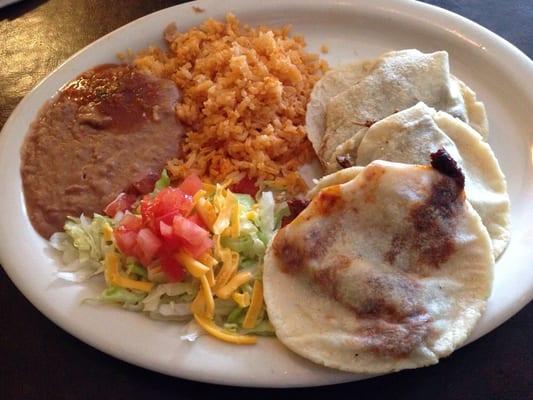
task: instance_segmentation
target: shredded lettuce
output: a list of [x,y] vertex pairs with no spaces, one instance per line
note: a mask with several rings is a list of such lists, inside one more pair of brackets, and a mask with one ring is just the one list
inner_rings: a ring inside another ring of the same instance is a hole
[[247,212],[251,210],[255,203],[254,199],[249,195],[236,193],[235,195],[241,207],[241,210],[246,213]]
[[273,237],[275,228],[275,219],[274,215],[275,203],[274,198],[272,192],[263,192],[258,202],[259,206],[259,219],[260,237],[264,242],[267,246],[269,242],[272,237]]
[[157,313],[163,317],[165,317],[191,318],[192,314],[189,303],[177,303],[173,301],[168,302],[170,303],[165,303],[160,305]]
[[148,280],[155,283],[166,283],[167,279],[160,265],[158,260],[157,263],[153,264],[147,268],[147,272]]
[[[289,214],[288,205],[284,203],[276,205],[272,192],[263,192],[257,202],[249,195],[236,194],[240,207],[240,235],[236,239],[226,236],[221,239],[221,245],[239,253],[239,271],[247,271],[252,273],[254,280],[262,280],[262,268],[264,255],[268,244],[279,227],[284,216]],[[242,323],[249,307],[240,308],[232,301],[223,301],[215,299],[215,320],[217,324],[231,331],[243,334],[250,333],[262,335],[273,335],[273,328],[267,320],[267,316],[263,309],[255,329],[247,330],[242,327]],[[252,293],[253,280],[239,287],[242,292]]]
[[151,316],[168,317],[182,317],[191,316],[190,303],[194,298],[198,291],[198,287],[191,282],[178,282],[174,283],[159,284],[144,298],[142,310],[150,313]]
[[226,319],[227,323],[235,323],[245,314],[244,310],[245,312],[244,308],[235,307],[230,313]]
[[163,169],[163,170],[159,179],[155,182],[154,189],[152,193],[157,193],[163,189],[169,186],[170,186],[170,179],[168,175],[167,169]]
[[62,253],[62,259],[63,263],[57,276],[63,279],[76,282],[80,282],[100,273],[103,272],[103,260],[106,252],[114,250],[113,242],[104,240],[104,229],[111,227],[115,224],[112,219],[96,214],[91,218],[87,217],[82,214],[79,218],[69,217],[64,226],[64,232],[54,233],[50,239],[50,243],[52,247]]
[[[264,317],[258,322],[254,328],[243,328],[241,324],[243,319],[245,315],[245,309],[238,309],[238,308],[232,312],[233,316],[230,314],[227,319],[225,324],[223,324],[224,328],[232,332],[240,334],[252,334],[264,336],[273,336],[275,332],[274,328],[268,319]],[[233,315],[239,315],[236,317]],[[230,316],[232,317],[230,320]]]
[[[187,321],[193,316],[190,307],[199,290],[198,281],[193,279],[184,282],[168,283],[160,265],[157,260],[146,268],[134,258],[121,256],[120,274],[135,280],[146,280],[156,283],[149,294],[112,285],[106,287],[104,291],[94,299],[88,301],[118,305],[133,311],[142,312],[155,319]],[[251,294],[254,281],[262,279],[262,266],[266,249],[283,217],[289,213],[286,203],[276,204],[272,192],[264,192],[257,199],[245,194],[235,194],[239,205],[239,236],[235,238],[230,236],[222,236],[221,241],[223,246],[239,253],[239,272],[247,271],[252,273],[253,279],[241,286],[239,292]],[[82,215],[78,218],[69,218],[64,226],[64,232],[55,233],[50,240],[51,246],[61,253],[64,265],[60,267],[59,277],[72,281],[81,282],[104,271],[104,259],[107,252],[119,252],[112,240],[106,240],[112,228],[117,225],[123,214],[112,219],[95,213],[93,219]],[[240,308],[233,299],[225,299],[215,298],[215,323],[229,330],[242,334],[273,335],[273,330],[264,308],[258,317],[256,326],[252,329],[243,329],[242,324],[249,307]],[[171,185],[167,171],[163,170],[160,179],[156,182],[153,194]],[[188,333],[181,337],[185,340],[195,340],[202,331],[193,323]]]
[[[257,205],[252,197],[248,195],[240,194],[236,195],[240,204],[240,236],[236,238],[226,237],[222,237],[222,245],[239,253],[240,259],[239,265],[240,269],[248,269],[253,268],[256,264],[261,263],[266,250],[267,242],[272,235],[274,230],[273,204],[273,197],[270,192],[263,201],[264,194]],[[250,219],[248,215],[251,212],[256,217]]]
[[127,261],[126,269],[126,273],[130,276],[134,278],[137,277],[143,279],[141,278],[147,279],[148,277],[148,273],[146,269],[140,263],[136,261],[132,258]]
[[282,221],[284,217],[292,215],[289,208],[287,202],[284,201],[275,205],[274,216],[274,221],[275,230],[279,229],[281,226]]
[[235,303],[231,300],[225,300],[218,298],[217,298],[213,301],[215,301],[215,316],[216,320],[218,317],[222,321],[232,312],[235,306]]
[[222,245],[231,249],[234,251],[238,252],[241,258],[241,263],[250,259],[256,260],[263,255],[266,249],[264,242],[260,240],[257,233],[252,234],[248,234],[242,235],[235,239],[228,237],[222,238]]
[[137,305],[145,298],[146,294],[141,292],[134,291],[127,289],[115,286],[108,286],[100,295],[97,299],[104,302],[117,303],[124,305]]
[[253,334],[263,336],[274,336],[275,332],[274,328],[268,319],[265,319],[259,323],[253,328],[247,329],[243,328],[239,330],[239,333],[244,334]]

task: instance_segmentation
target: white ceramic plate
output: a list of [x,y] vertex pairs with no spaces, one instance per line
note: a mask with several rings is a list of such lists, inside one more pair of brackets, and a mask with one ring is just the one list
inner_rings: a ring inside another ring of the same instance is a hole
[[11,279],[28,299],[45,315],[70,333],[98,349],[131,363],[167,374],[201,381],[250,386],[307,386],[329,384],[365,378],[320,367],[292,354],[274,339],[263,339],[254,347],[241,347],[225,344],[205,336],[193,343],[181,341],[179,337],[183,328],[179,324],[153,321],[141,315],[114,308],[79,304],[82,299],[93,296],[101,290],[102,282],[97,280],[86,284],[72,284],[55,279],[56,261],[48,256],[46,242],[35,233],[27,218],[21,187],[19,150],[29,126],[41,105],[63,85],[83,71],[97,64],[116,61],[115,54],[128,48],[139,50],[150,44],[161,44],[162,30],[173,21],[183,30],[199,24],[207,17],[222,18],[227,11],[232,11],[245,23],[271,25],[292,24],[296,34],[304,35],[311,51],[317,52],[322,44],[329,46],[329,53],[325,57],[333,65],[373,56],[392,49],[417,48],[423,51],[448,50],[453,73],[468,84],[486,104],[491,125],[490,142],[508,179],[512,208],[512,243],[496,265],[494,288],[485,314],[469,341],[474,340],[498,326],[533,298],[533,275],[530,268],[533,264],[533,171],[533,63],[521,52],[501,38],[468,20],[441,9],[409,1],[364,1],[278,0],[274,1],[210,0],[197,4],[207,11],[199,14],[194,12],[191,3],[163,10],[135,21],[102,38],[72,57],[43,81],[20,103],[7,122],[0,136],[0,175],[2,222],[0,226],[0,260]]

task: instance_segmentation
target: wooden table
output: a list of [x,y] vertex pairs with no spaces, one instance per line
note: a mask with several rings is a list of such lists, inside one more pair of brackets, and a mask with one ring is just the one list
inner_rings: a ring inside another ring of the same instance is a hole
[[[327,397],[417,399],[533,399],[533,304],[529,305],[499,328],[433,367],[403,372],[365,381],[328,387],[293,390],[256,390],[202,384],[165,376],[126,364],[92,348],[66,333],[40,314],[19,292],[0,267],[0,399],[131,399],[194,398],[269,399],[302,395],[308,398]],[[29,0],[0,9],[0,127],[4,123],[19,101],[43,78],[69,56],[90,42],[132,20],[176,3],[162,0],[131,1],[125,0]],[[454,11],[483,25],[509,40],[531,57],[533,53],[533,2],[529,0],[432,0],[428,2]]]

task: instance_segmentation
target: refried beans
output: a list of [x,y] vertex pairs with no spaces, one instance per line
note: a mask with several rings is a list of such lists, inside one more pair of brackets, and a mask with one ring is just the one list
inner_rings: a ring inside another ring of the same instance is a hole
[[184,136],[184,130],[175,117],[175,107],[180,98],[180,94],[175,84],[169,80],[154,77],[131,66],[110,64],[97,67],[84,73],[63,88],[56,97],[43,106],[31,127],[22,150],[22,163],[21,172],[27,211],[33,226],[42,236],[47,238],[57,231],[61,231],[68,216],[90,215],[100,211],[121,192],[147,176],[159,175],[168,160],[178,156],[180,144]]

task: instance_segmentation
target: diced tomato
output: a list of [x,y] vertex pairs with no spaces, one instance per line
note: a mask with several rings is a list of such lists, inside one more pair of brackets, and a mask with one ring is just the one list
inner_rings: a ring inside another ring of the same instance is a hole
[[119,228],[113,232],[116,243],[118,247],[124,254],[132,256],[134,255],[134,248],[136,244],[137,233],[133,231],[124,230]]
[[179,213],[182,213],[186,215],[192,210],[193,206],[191,197],[184,193],[178,188],[172,188],[171,187],[162,189],[155,197],[147,196],[142,200],[140,209],[143,220],[143,222],[155,232],[158,233],[159,223],[162,220],[169,225],[172,222],[173,216]]
[[209,239],[209,242],[202,243],[201,246],[197,246],[193,245],[186,241],[185,241],[181,244],[180,249],[182,249],[189,253],[189,254],[195,258],[199,257],[212,247],[212,243]]
[[212,247],[213,243],[209,237],[209,232],[181,215],[177,215],[174,217],[173,224],[174,234],[178,237],[184,239],[183,247],[191,253],[194,257],[198,257]]
[[259,189],[257,185],[256,186],[256,181],[252,179],[246,176],[238,182],[230,186],[230,190],[235,193],[247,194],[253,197],[255,197]]
[[137,237],[138,233],[143,227],[141,218],[132,214],[126,214],[122,219],[116,229],[114,229],[113,234],[118,247],[125,255],[137,257]]
[[172,234],[173,235],[169,237],[165,237],[163,240],[163,244],[161,250],[162,253],[173,253],[177,251],[181,248],[183,248],[185,241],[182,239]]
[[127,213],[121,220],[119,224],[119,228],[121,228],[132,231],[138,231],[143,228],[142,219],[135,215]]
[[163,256],[160,260],[161,266],[167,278],[170,282],[174,282],[181,281],[185,278],[185,270],[173,257],[169,256]]
[[193,222],[197,225],[206,230],[207,230],[207,227],[202,219],[198,213],[194,213],[188,217],[189,220]]
[[188,176],[184,179],[184,181],[180,184],[179,188],[186,194],[192,197],[193,196],[200,190],[202,186],[202,182],[196,174],[192,174]]
[[162,189],[157,195],[154,204],[154,211],[157,216],[162,216],[169,213],[189,208],[185,203],[192,201],[188,196],[178,188],[169,188]]
[[180,211],[176,211],[164,215],[160,217],[155,218],[155,224],[160,228],[161,228],[161,224],[163,221],[163,223],[171,226],[173,222],[174,216],[179,215],[181,215]]
[[155,211],[156,199],[154,199],[149,196],[145,196],[141,201],[139,209],[141,214],[142,220],[144,225],[155,231],[157,230],[156,222],[155,220],[156,216]]
[[180,215],[175,215],[173,222],[173,226],[174,232],[177,236],[182,238],[194,245],[196,244],[200,244],[204,239],[209,237],[209,233],[205,230],[197,225],[192,221]]
[[182,204],[181,210],[182,214],[186,216],[190,214],[194,207],[194,205],[191,198],[188,195],[187,197],[187,201]]
[[143,228],[138,232],[136,240],[138,247],[138,251],[142,253],[143,257],[142,258],[146,261],[145,265],[152,261],[160,248],[161,248],[162,244],[161,240],[148,228]]
[[199,215],[195,213],[189,216],[193,208],[192,197],[201,187],[201,182],[198,177],[194,175],[186,179],[179,188],[168,187],[163,189],[154,195],[145,195],[140,204],[141,217],[127,213],[114,231],[115,240],[120,250],[126,255],[136,257],[143,265],[148,266],[158,257],[165,273],[171,281],[182,280],[185,274],[185,269],[173,258],[177,251],[186,251],[194,257],[198,257],[214,246],[209,233]]
[[179,248],[183,247],[184,240],[176,236],[173,229],[172,225],[169,225],[162,221],[161,220],[160,224],[160,231],[163,243],[161,251],[166,254],[170,254],[176,252]]
[[163,221],[160,221],[159,225],[160,229],[159,228],[161,235],[165,238],[171,238],[173,234],[173,230],[172,225],[170,225]]
[[104,212],[107,216],[114,217],[119,211],[123,212],[129,210],[136,200],[136,196],[132,194],[127,194],[122,192],[112,201],[105,207]]

